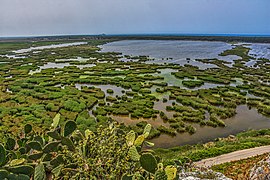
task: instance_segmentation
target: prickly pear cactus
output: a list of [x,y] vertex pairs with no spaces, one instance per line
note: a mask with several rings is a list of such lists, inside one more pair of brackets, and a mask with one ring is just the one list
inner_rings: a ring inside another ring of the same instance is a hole
[[142,167],[143,168],[147,171],[154,174],[157,168],[157,161],[155,157],[150,153],[143,153],[140,158],[140,163]]
[[157,170],[155,173],[155,175],[154,180],[167,180],[168,178],[166,172],[163,170]]
[[46,174],[45,169],[43,163],[38,164],[35,168],[34,176],[34,180],[46,180]]
[[32,125],[28,124],[27,123],[24,127],[24,132],[25,134],[29,134],[32,130]]
[[22,158],[20,159],[16,159],[12,160],[9,164],[11,166],[15,166],[23,164],[26,160],[27,159]]
[[132,176],[132,180],[145,180],[145,178],[138,172],[137,172]]
[[121,180],[132,180],[133,178],[133,176],[132,175],[124,174],[121,178]]
[[146,139],[149,135],[152,127],[151,124],[147,124],[144,129],[144,130],[143,134]]
[[6,149],[9,150],[13,150],[16,144],[16,141],[12,138],[8,138],[6,144]]
[[9,173],[7,172],[9,171],[4,170],[0,170],[0,179],[4,179],[7,178]]
[[60,113],[56,114],[53,120],[52,126],[54,129],[57,128],[58,124],[59,125],[60,118],[60,114],[58,114]]
[[71,134],[76,130],[77,126],[75,122],[70,120],[71,121],[67,121],[64,126],[64,130],[63,134],[65,137]]
[[6,170],[8,170],[13,173],[16,174],[22,174],[29,175],[33,174],[34,170],[34,168],[32,166],[28,165],[21,165],[19,166],[10,167]]
[[45,153],[56,152],[59,144],[60,144],[60,141],[55,141],[57,142],[51,142],[44,146],[43,151]]
[[129,132],[126,136],[126,142],[128,146],[132,146],[134,143],[136,136],[135,132],[133,130]]
[[135,161],[139,161],[140,159],[140,155],[137,150],[135,146],[134,145],[130,147],[128,153],[128,154],[131,159],[131,160]]
[[61,140],[61,135],[56,131],[58,130],[53,130],[55,131],[51,131],[47,132],[47,135],[54,139],[59,140]]
[[169,165],[171,166],[166,166],[165,171],[168,177],[168,180],[174,180],[176,177],[177,170],[176,167]]
[[40,143],[36,141],[32,141],[28,143],[28,146],[35,150],[40,151],[42,150],[42,147]]
[[6,160],[6,151],[3,145],[1,143],[0,146],[0,166],[4,164]]
[[168,178],[166,173],[163,168],[163,164],[161,163],[158,164],[158,169],[155,173],[154,180],[167,180],[167,178]]
[[145,139],[144,135],[139,135],[136,139],[134,143],[135,146],[139,146],[142,145]]

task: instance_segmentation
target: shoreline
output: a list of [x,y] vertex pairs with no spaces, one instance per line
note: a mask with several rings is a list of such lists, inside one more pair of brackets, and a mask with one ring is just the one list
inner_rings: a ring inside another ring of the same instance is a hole
[[262,35],[207,35],[160,35],[156,34],[150,35],[147,34],[143,35],[126,35],[122,34],[124,35],[77,35],[49,36],[40,36],[18,37],[0,37],[0,42],[20,42],[43,41],[71,41],[82,40],[86,41],[95,39],[114,40],[168,40],[179,40],[202,41],[212,41],[231,42],[254,43],[270,43],[270,36]]

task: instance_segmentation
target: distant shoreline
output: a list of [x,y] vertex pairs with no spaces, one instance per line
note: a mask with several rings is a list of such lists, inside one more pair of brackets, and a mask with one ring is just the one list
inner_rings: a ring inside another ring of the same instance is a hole
[[108,35],[103,34],[99,35],[68,35],[50,36],[46,36],[12,37],[0,37],[0,42],[15,42],[42,41],[67,41],[86,40],[84,41],[96,39],[121,40],[189,40],[212,41],[235,42],[259,43],[270,43],[270,35],[264,35],[234,34],[178,34],[126,34]]

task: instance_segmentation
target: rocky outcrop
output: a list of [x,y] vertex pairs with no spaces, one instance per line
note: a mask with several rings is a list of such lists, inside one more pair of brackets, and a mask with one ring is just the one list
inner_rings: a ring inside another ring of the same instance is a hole
[[213,171],[214,170],[206,169],[197,169],[190,172],[182,171],[179,175],[179,180],[232,180],[221,173]]
[[249,178],[251,180],[270,180],[270,156],[266,156],[268,157],[260,161],[255,165],[254,166],[250,171]]

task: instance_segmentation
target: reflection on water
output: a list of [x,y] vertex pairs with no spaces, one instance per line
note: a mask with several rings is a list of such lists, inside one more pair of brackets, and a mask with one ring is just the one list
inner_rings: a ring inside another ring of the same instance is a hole
[[[226,86],[223,84],[212,83],[204,82],[204,84],[198,87],[192,88],[190,88],[186,87],[182,84],[183,80],[190,80],[192,79],[185,78],[183,79],[177,78],[173,75],[170,73],[175,72],[177,72],[177,70],[171,69],[165,68],[167,69],[161,69],[157,70],[161,73],[156,73],[152,74],[155,75],[160,76],[164,78],[164,80],[155,80],[155,82],[165,82],[170,86],[175,86],[179,87],[183,89],[192,89],[190,90],[206,89],[215,88],[219,86]],[[235,78],[236,82],[230,84],[230,86],[235,86],[243,84],[242,79],[238,78]],[[197,78],[193,79],[191,80],[197,80],[195,79]]]
[[191,135],[187,133],[177,134],[177,136],[173,137],[163,134],[159,137],[150,141],[155,143],[155,147],[161,147],[166,148],[171,147],[188,144],[193,144],[203,142],[212,141],[216,138],[221,137],[225,137],[231,134],[235,134],[249,129],[255,129],[270,128],[270,118],[265,117],[260,114],[254,109],[250,109],[250,111],[246,105],[242,105],[236,108],[237,113],[234,117],[224,120],[227,126],[225,128],[219,127],[215,128],[211,127],[201,127],[195,123],[194,126],[197,130],[195,134]]
[[[189,64],[198,66],[202,69],[213,67],[217,67],[215,65],[207,64],[195,61],[195,59],[209,59],[216,58],[230,62],[238,58],[238,56],[219,56],[220,53],[224,51],[232,48],[232,45],[224,42],[194,41],[172,40],[123,40],[125,41],[120,41],[104,44],[101,51],[106,52],[120,52],[126,55],[132,55],[136,56],[141,55],[146,55],[150,57],[156,59],[151,62],[159,63],[163,62],[172,63],[183,65],[184,64]],[[187,60],[188,57],[191,60]]]

